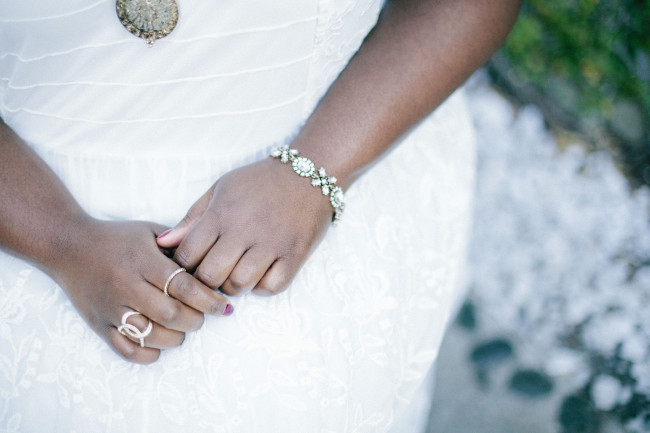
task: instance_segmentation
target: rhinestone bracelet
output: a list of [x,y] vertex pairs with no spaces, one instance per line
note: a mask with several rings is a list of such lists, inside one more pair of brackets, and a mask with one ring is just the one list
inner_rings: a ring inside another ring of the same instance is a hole
[[311,178],[311,185],[320,188],[323,195],[329,196],[329,200],[334,210],[332,221],[332,225],[337,225],[341,218],[345,206],[343,189],[338,186],[333,186],[338,180],[334,177],[328,176],[323,166],[317,171],[313,162],[307,158],[302,156],[298,156],[299,152],[297,149],[292,149],[286,145],[275,149],[270,153],[270,157],[278,159],[285,164],[291,162],[294,172],[303,177]]

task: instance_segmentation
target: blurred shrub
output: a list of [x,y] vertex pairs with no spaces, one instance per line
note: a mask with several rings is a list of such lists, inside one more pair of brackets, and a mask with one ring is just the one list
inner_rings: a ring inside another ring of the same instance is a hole
[[650,63],[650,0],[528,0],[523,4],[521,14],[503,50],[493,59],[490,69],[500,83],[525,102],[533,102],[539,104],[550,121],[564,127],[593,135],[595,130],[602,130],[612,137],[629,172],[642,182],[650,184]]

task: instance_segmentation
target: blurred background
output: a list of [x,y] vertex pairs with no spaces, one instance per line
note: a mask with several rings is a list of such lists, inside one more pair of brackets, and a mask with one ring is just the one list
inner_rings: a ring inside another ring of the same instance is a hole
[[479,158],[473,237],[470,249],[467,299],[445,338],[438,363],[434,400],[426,433],[589,433],[650,432],[650,0],[528,0],[523,6],[521,15],[505,47],[465,85],[478,136]]

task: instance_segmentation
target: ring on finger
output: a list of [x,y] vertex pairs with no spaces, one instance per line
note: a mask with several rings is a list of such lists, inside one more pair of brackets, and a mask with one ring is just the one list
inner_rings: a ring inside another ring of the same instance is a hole
[[127,322],[128,318],[134,315],[142,315],[141,313],[131,310],[133,311],[128,311],[123,314],[121,321],[122,324],[116,329],[123,335],[135,339],[139,340],[141,347],[144,347],[144,339],[152,332],[153,324],[151,320],[147,318],[148,324],[144,331],[140,331],[137,327]]
[[166,296],[170,296],[168,292],[168,290],[172,280],[179,274],[183,272],[187,272],[185,268],[181,267],[181,268],[176,269],[167,279],[164,285],[163,291]]

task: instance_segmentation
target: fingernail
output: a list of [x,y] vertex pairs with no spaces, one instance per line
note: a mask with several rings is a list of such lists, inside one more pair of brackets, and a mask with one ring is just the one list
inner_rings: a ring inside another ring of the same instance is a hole
[[234,306],[233,308],[232,304],[227,304],[224,310],[223,315],[223,316],[227,316],[231,315],[234,311]]
[[165,231],[157,237],[158,240],[161,239],[170,233],[173,229],[169,228],[171,229],[169,229]]

